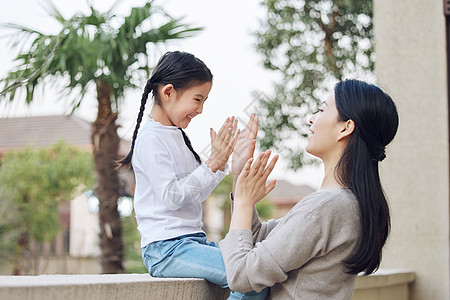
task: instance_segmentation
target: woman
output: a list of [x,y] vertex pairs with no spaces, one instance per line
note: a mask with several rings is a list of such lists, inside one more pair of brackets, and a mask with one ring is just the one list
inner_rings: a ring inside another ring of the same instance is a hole
[[[390,97],[376,86],[355,80],[349,80],[337,83],[333,92],[310,120],[311,127],[306,150],[323,161],[325,173],[320,190],[304,198],[283,218],[261,223],[253,206],[275,187],[275,181],[265,184],[277,160],[277,155],[268,164],[270,151],[261,154],[254,161],[248,157],[233,155],[234,176],[239,175],[232,196],[234,200],[230,232],[220,244],[230,288],[236,291],[258,291],[266,287],[271,287],[268,299],[351,299],[357,273],[372,274],[380,265],[382,248],[387,238],[390,227],[389,208],[380,182],[378,165],[385,157],[385,148],[395,136],[398,126],[398,115],[395,105]],[[245,159],[245,166],[239,167]],[[240,153],[237,148],[234,153]]]

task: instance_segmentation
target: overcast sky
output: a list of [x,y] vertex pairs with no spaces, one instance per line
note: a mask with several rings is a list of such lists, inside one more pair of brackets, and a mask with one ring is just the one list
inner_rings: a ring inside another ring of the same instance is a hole
[[[184,22],[197,26],[205,27],[204,31],[191,38],[170,43],[166,48],[161,48],[155,59],[166,51],[177,50],[191,52],[206,63],[214,75],[213,87],[202,114],[193,120],[187,130],[195,149],[199,152],[209,147],[209,128],[219,129],[226,117],[234,115],[243,121],[247,120],[253,106],[252,95],[254,91],[270,93],[270,85],[278,75],[263,69],[262,64],[262,56],[255,51],[256,40],[253,34],[258,27],[260,18],[264,15],[264,9],[258,4],[260,0],[229,0],[225,1],[203,0],[155,0],[156,3],[163,6],[170,15],[177,17],[185,16]],[[57,33],[60,27],[41,7],[43,0],[20,0],[4,2],[0,11],[0,22],[11,22],[29,27],[44,33]],[[70,110],[69,102],[56,91],[48,88],[37,93],[33,105],[26,107],[23,102],[6,105],[0,102],[0,117],[11,117],[67,114]],[[120,109],[119,122],[123,128],[118,129],[121,137],[129,139],[134,129],[143,87],[142,89],[128,92],[124,102]],[[274,178],[281,178],[297,184],[306,183],[315,188],[319,188],[322,168],[307,168],[300,172],[287,171],[284,164],[281,160],[273,172]],[[0,79],[14,65],[12,60],[17,53],[8,47],[8,39],[0,38]],[[87,13],[87,1],[53,0],[57,7],[67,19],[79,11]],[[94,121],[97,112],[95,94],[89,94],[85,98],[81,107],[75,114],[89,121]],[[125,0],[115,10],[118,15],[127,15],[133,6],[140,6],[146,1],[138,0]],[[106,10],[115,2],[111,0],[92,0],[93,6],[102,12]],[[9,32],[1,30],[0,35],[3,36]],[[145,111],[149,112],[150,106]],[[246,124],[241,123],[241,128]]]

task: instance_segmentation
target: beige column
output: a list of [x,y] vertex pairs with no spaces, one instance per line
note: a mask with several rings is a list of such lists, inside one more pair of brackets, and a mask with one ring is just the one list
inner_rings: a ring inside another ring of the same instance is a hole
[[450,299],[449,284],[449,142],[446,39],[443,0],[374,0],[374,15],[376,51],[376,71],[378,82],[396,101],[400,116],[400,127],[395,141],[387,150],[387,159],[381,164],[383,185],[390,201],[392,222],[392,232],[384,252],[382,268],[390,268],[413,269],[416,273],[416,282],[411,286],[412,299]]

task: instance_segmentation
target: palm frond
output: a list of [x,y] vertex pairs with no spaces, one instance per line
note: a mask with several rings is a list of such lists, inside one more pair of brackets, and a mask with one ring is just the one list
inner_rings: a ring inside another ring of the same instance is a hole
[[0,28],[9,29],[11,29],[15,31],[19,31],[19,33],[30,34],[34,34],[43,35],[42,33],[38,31],[25,26],[20,25],[11,23],[0,23]]
[[[26,101],[27,103],[31,102],[35,84],[28,85],[28,83],[35,80],[41,73],[45,72],[54,56],[55,53],[60,43],[61,39],[61,35],[58,35],[53,43],[51,50],[46,56],[40,56],[44,58],[43,62],[39,62],[39,68],[33,68],[35,67],[31,60],[34,58],[33,51],[26,54],[20,54],[15,60],[21,60],[26,64],[22,65],[24,70],[20,73],[18,73],[19,69],[15,72],[10,73],[10,79],[14,79],[11,83],[6,85],[0,92],[0,96],[4,96],[12,90],[14,90],[20,86],[27,85],[27,94]],[[39,40],[37,38],[32,44],[39,44]],[[39,46],[36,46],[36,52],[39,48]]]
[[124,35],[130,38],[135,34],[138,27],[141,26],[144,21],[148,20],[151,16],[155,14],[154,9],[153,2],[149,1],[142,7],[134,7],[132,8],[129,16],[125,17],[123,23],[119,29],[119,34]]
[[41,6],[47,13],[61,24],[65,24],[66,20],[62,14],[58,9],[54,3],[50,0],[44,0],[41,4]]
[[[91,11],[88,15],[76,15],[66,20],[51,1],[47,0],[47,10],[50,16],[62,23],[63,27],[57,35],[45,35],[35,30],[16,24],[3,24],[16,32],[15,36],[27,36],[31,40],[31,46],[25,51],[19,53],[16,58],[17,66],[5,78],[0,80],[0,101],[4,98],[11,100],[19,94],[14,92],[18,89],[26,91],[27,101],[31,101],[35,86],[44,78],[49,77],[54,80],[59,77],[68,78],[65,89],[82,89],[80,95],[84,95],[88,85],[100,81],[110,85],[116,101],[124,95],[124,89],[133,88],[149,75],[151,68],[148,64],[148,51],[147,44],[152,43],[157,45],[171,39],[179,39],[192,36],[204,28],[191,26],[182,23],[182,19],[175,19],[171,17],[151,1],[147,2],[144,6],[132,8],[130,14],[123,18],[123,22],[117,29],[110,20],[118,16],[112,15],[112,8],[117,6],[123,0],[117,0],[109,11],[102,14],[90,5]],[[82,98],[76,97],[72,103],[75,110]],[[153,26],[151,21],[156,19],[161,26]],[[13,40],[13,46],[17,46],[22,39]]]

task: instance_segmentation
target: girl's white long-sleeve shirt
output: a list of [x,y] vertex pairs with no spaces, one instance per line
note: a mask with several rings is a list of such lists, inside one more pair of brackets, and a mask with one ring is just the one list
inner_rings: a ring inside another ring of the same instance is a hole
[[136,184],[134,198],[134,207],[139,230],[141,234],[141,248],[154,241],[170,239],[178,236],[195,233],[202,232],[202,203],[225,176],[229,172],[228,165],[223,173],[219,170],[214,173],[205,163],[199,164],[185,143],[181,132],[176,126],[165,126],[155,121],[149,117],[137,137],[132,160],[132,164],[135,175]]

